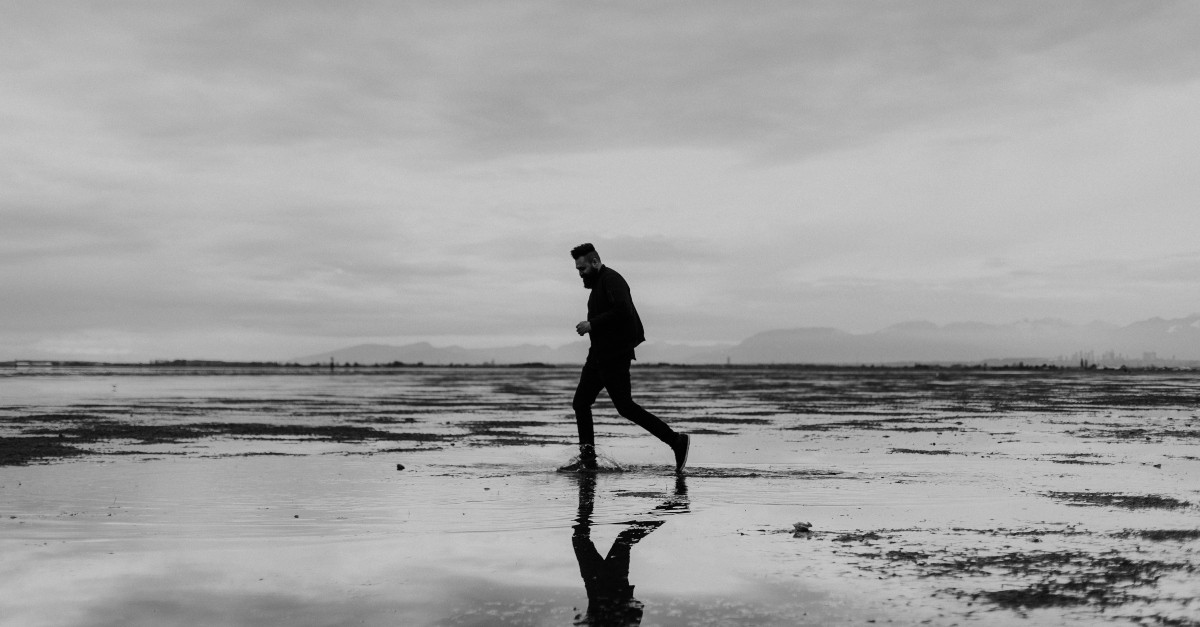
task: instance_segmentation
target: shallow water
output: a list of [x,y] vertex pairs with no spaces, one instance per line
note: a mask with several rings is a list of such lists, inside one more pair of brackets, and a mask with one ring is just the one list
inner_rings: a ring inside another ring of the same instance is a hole
[[[601,554],[648,530],[629,547],[628,578],[641,625],[951,624],[1193,624],[1200,621],[1200,529],[1199,376],[1192,374],[636,368],[634,398],[695,438],[685,478],[674,477],[667,449],[597,404],[600,452],[623,470],[586,479],[553,471],[573,454],[574,425],[567,407],[577,374],[573,369],[401,369],[360,375],[75,375],[0,378],[0,437],[61,437],[84,454],[0,467],[0,625],[211,625],[284,623],[307,625],[563,625],[581,620],[590,604],[576,551],[582,532]],[[1112,497],[1087,506],[1071,494],[1159,496],[1143,508]],[[792,537],[796,521],[811,522],[812,532]]]

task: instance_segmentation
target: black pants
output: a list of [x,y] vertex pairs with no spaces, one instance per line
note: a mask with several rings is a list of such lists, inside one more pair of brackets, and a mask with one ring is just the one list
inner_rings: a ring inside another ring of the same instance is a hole
[[573,403],[581,445],[594,445],[594,429],[591,408],[602,389],[606,389],[616,409],[621,416],[637,424],[668,445],[673,445],[677,434],[663,421],[635,403],[632,398],[630,367],[633,356],[632,352],[616,355],[597,355],[593,352],[589,352],[574,396]]

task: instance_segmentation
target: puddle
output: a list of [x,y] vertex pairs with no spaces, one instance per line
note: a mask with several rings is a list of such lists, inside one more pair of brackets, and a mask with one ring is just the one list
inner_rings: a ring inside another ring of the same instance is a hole
[[[360,375],[218,376],[83,375],[0,378],[0,586],[0,615],[15,625],[231,624],[516,625],[619,621],[649,625],[1008,624],[1198,624],[1200,459],[1192,449],[1200,422],[1191,406],[1200,388],[1196,375],[666,368],[635,369],[640,403],[695,436],[687,474],[676,477],[669,451],[598,403],[597,442],[608,471],[589,476],[554,472],[575,453],[569,401],[577,374],[573,369],[430,369]],[[794,534],[799,521],[812,524],[810,533]]]

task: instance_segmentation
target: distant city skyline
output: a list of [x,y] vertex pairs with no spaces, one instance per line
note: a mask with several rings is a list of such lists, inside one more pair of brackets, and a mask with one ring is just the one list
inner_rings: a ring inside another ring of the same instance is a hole
[[555,4],[529,1],[441,3],[89,2],[13,3],[0,10],[0,290],[0,358],[141,361],[160,359],[282,360],[362,343],[494,346],[571,343],[586,300],[567,251],[587,240],[628,279],[651,340],[687,344],[735,343],[762,331],[813,326],[866,334],[906,321],[1007,323],[1042,318],[1117,324],[1195,314],[1200,253],[1200,3],[1133,1],[880,4],[856,1]]

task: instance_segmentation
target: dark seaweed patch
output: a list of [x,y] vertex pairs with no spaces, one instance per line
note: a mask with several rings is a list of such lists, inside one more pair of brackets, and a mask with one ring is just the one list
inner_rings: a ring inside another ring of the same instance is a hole
[[271,402],[261,399],[249,399],[227,398],[217,398],[215,399],[208,399],[206,402],[214,404],[239,406],[244,405],[269,405]]
[[67,444],[62,439],[54,437],[0,437],[0,466],[7,466],[26,465],[33,462],[49,459],[55,459],[85,455],[91,452]]
[[1073,432],[1077,437],[1116,440],[1160,440],[1169,438],[1182,439],[1200,439],[1200,430],[1191,430],[1160,428],[1129,428],[1113,427],[1111,428],[1081,429]]
[[1200,529],[1192,529],[1188,530],[1127,530],[1112,534],[1115,538],[1129,538],[1134,537],[1156,542],[1177,541],[1182,542],[1186,542],[1200,539]]
[[1068,505],[1083,506],[1097,506],[1118,507],[1126,509],[1179,509],[1189,507],[1192,503],[1158,495],[1131,495],[1115,493],[1093,492],[1049,492],[1044,495],[1056,500],[1065,501]]
[[865,542],[881,540],[883,538],[879,534],[873,531],[867,531],[869,532],[847,533],[836,536],[833,540],[837,542]]
[[441,435],[421,433],[399,433],[379,430],[371,427],[340,425],[289,425],[258,423],[200,423],[180,425],[151,425],[110,421],[105,420],[90,422],[56,431],[72,441],[93,442],[112,440],[131,440],[143,443],[169,443],[211,437],[226,436],[238,438],[313,438],[337,441],[400,440],[431,441],[445,439]]
[[29,433],[41,435],[56,435],[74,442],[85,442],[90,443],[113,440],[130,440],[145,444],[154,443],[172,443],[201,437],[194,428],[182,425],[149,425],[119,422],[106,419],[97,419],[60,428],[48,428],[30,429]]
[[[952,432],[965,430],[960,426],[962,421],[956,421],[953,426],[943,424],[943,421],[949,419],[893,417],[884,419],[872,420],[861,419],[822,423],[806,424],[788,427],[789,430],[815,431],[848,430],[866,430],[917,433],[924,432]],[[915,424],[931,424],[937,426],[911,426]],[[888,416],[896,416],[896,412],[888,412]]]
[[556,423],[545,421],[491,420],[493,421],[469,421],[458,424],[473,434],[484,434],[498,430],[506,430],[536,427],[544,427],[552,425]]
[[15,424],[52,423],[68,423],[84,421],[105,420],[105,416],[88,413],[77,413],[66,412],[62,413],[51,413],[33,414],[21,416],[4,417],[3,422]]
[[1039,584],[1023,589],[1008,589],[978,593],[969,596],[975,599],[984,599],[1002,607],[1013,609],[1036,609],[1040,608],[1072,606],[1088,602],[1078,597],[1052,591],[1049,584]]
[[555,445],[569,445],[575,442],[553,436],[522,435],[519,437],[496,437],[472,442],[472,446],[498,446]]
[[415,418],[408,416],[402,418],[393,416],[373,416],[365,418],[356,419],[352,420],[359,423],[368,424],[411,424],[416,422]]
[[917,562],[923,564],[925,560],[929,560],[930,554],[919,551],[908,551],[901,549],[887,551],[883,556],[890,561],[900,561]]
[[756,418],[728,417],[723,417],[708,416],[704,417],[690,417],[677,420],[676,422],[710,424],[721,424],[768,425],[773,424],[771,420]]
[[259,423],[202,423],[184,427],[193,429],[202,436],[217,436],[224,435],[243,438],[272,437],[314,438],[335,441],[364,441],[371,440],[394,441],[439,441],[447,437],[438,434],[420,433],[399,433],[381,430],[370,427],[339,425],[318,426],[269,424]]
[[[0,465],[20,465],[32,460],[63,458],[95,453],[75,445],[115,441],[127,441],[142,444],[169,444],[206,438],[229,437],[244,439],[267,438],[303,438],[342,442],[391,441],[442,442],[452,437],[444,434],[392,432],[363,426],[335,425],[320,425],[316,426],[255,423],[198,423],[178,425],[154,425],[122,422],[92,417],[85,421],[77,421],[75,415],[62,415],[61,420],[66,420],[65,416],[71,416],[69,426],[29,428],[25,437],[5,437],[0,445]],[[106,451],[106,454],[120,454],[122,451]]]
[[714,376],[704,383],[714,390],[713,399],[732,395],[754,398],[759,404],[777,407],[780,413],[823,415],[855,414],[866,415],[877,414],[895,416],[920,408],[974,415],[1014,411],[1034,411],[1052,413],[1134,408],[1169,408],[1190,409],[1195,407],[1196,381],[1192,374],[1166,375],[1159,373],[1109,373],[1101,371],[1026,370],[1012,371],[921,369],[866,369],[835,371],[826,369],[764,368],[744,371],[755,376],[756,380]]
[[1083,536],[1090,535],[1090,532],[1078,530],[1071,526],[1060,529],[1031,529],[1019,530],[997,529],[978,530],[959,528],[953,528],[954,531],[961,532],[972,532],[984,535],[1011,537],[1028,537],[1036,539],[1046,536]]
[[803,406],[786,406],[785,408],[788,413],[831,416],[853,415],[858,416],[919,416],[918,412],[908,412],[898,409],[860,409],[856,408],[842,409],[833,409],[812,405],[807,405]]
[[1108,606],[1151,600],[1134,590],[1155,586],[1162,576],[1170,572],[1194,572],[1196,567],[1185,563],[1173,563],[1156,560],[1136,560],[1116,555],[1096,555],[1074,552],[1050,552],[1052,553],[1009,554],[981,559],[976,567],[981,570],[996,568],[1007,570],[1008,574],[1022,577],[1040,576],[1042,581],[1022,588],[1010,588],[967,594],[970,598],[990,602],[1004,608],[1018,610],[1089,605]]
[[888,451],[890,453],[917,454],[930,455],[941,455],[962,454],[960,453],[956,453],[952,451],[941,449],[926,450],[924,449],[893,448]]
[[[1140,591],[1157,585],[1162,576],[1172,572],[1194,573],[1197,568],[1192,564],[1126,558],[1113,552],[1098,554],[1076,551],[1034,552],[1012,552],[1000,554],[968,554],[945,552],[938,554],[917,550],[888,550],[875,553],[856,553],[859,557],[888,562],[884,570],[890,571],[898,564],[906,564],[916,569],[920,577],[959,578],[966,576],[990,578],[1003,577],[1036,582],[1022,586],[970,592],[959,588],[951,588],[941,591],[957,597],[986,602],[1002,608],[1020,611],[1043,608],[1094,605],[1104,607],[1153,599]],[[877,569],[868,562],[862,567],[870,571]]]

